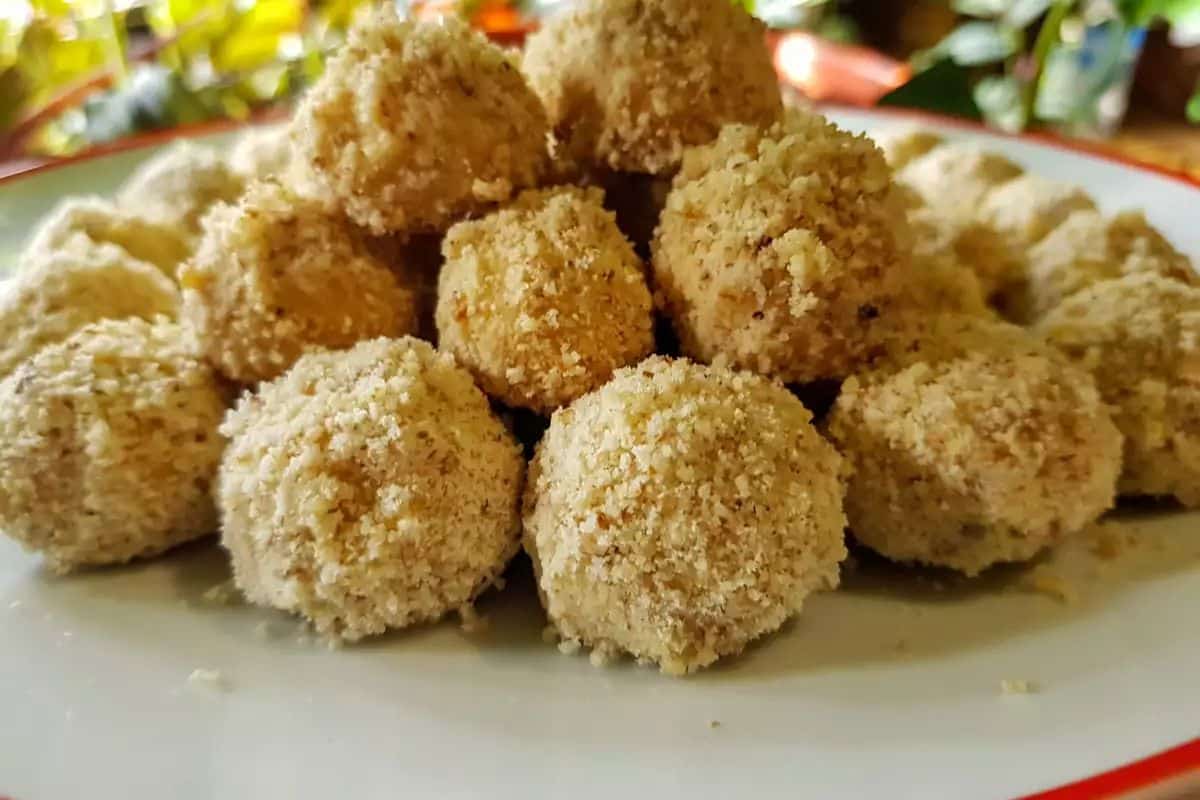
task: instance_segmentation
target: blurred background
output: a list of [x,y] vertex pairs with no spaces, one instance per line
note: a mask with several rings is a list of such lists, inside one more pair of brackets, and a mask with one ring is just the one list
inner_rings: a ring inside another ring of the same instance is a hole
[[[764,20],[781,79],[787,90],[821,102],[909,107],[970,118],[1009,131],[1032,129],[1095,140],[1135,158],[1200,176],[1200,52],[1200,0],[733,0]],[[0,0],[0,164],[18,165],[70,155],[155,132],[216,120],[285,115],[290,101],[321,73],[326,56],[339,44],[356,8],[368,0]],[[517,46],[541,18],[565,7],[572,0],[471,0],[398,2],[402,12],[419,17],[462,14],[503,44]]]

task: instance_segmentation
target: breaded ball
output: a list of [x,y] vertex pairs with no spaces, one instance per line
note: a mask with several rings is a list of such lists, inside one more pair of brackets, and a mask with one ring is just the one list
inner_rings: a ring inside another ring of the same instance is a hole
[[915,309],[923,313],[956,313],[980,316],[992,316],[983,285],[975,272],[962,264],[950,253],[921,250],[913,254],[911,274],[901,295],[901,305],[906,298]]
[[509,198],[516,190],[535,184],[548,161],[545,110],[508,56],[456,18],[446,18],[438,25],[399,20],[392,3],[379,3],[362,15],[350,29],[346,45],[331,59],[323,76],[304,98],[291,125],[296,156],[306,162],[320,190],[331,195],[354,221],[378,234],[444,230],[457,219]]
[[524,192],[511,206],[476,221],[462,222],[450,229],[442,246],[445,260],[440,276],[436,319],[440,345],[475,375],[484,391],[508,404],[546,414],[606,382],[616,368],[638,362],[653,349],[652,301],[641,263],[617,227],[613,214],[603,208],[601,190],[562,187]]
[[1025,173],[995,187],[985,194],[978,211],[979,220],[1004,236],[1009,237],[1026,246],[1034,244],[1042,239],[1076,211],[1095,211],[1095,201],[1080,187],[1067,183],[1047,179],[1036,174]]
[[810,592],[836,587],[845,553],[840,456],[816,432],[802,403],[780,385],[748,373],[655,357],[617,372],[609,383],[555,414],[531,464],[524,505],[524,537],[548,617],[564,639],[585,644],[603,655],[625,652],[675,675],[690,672],[742,651],[748,643],[775,630],[798,612]]
[[684,354],[706,363],[723,356],[730,364],[791,382],[844,377],[861,364],[872,330],[887,313],[907,266],[908,254],[896,239],[903,215],[893,196],[889,169],[871,140],[842,131],[816,114],[795,110],[782,122],[765,129],[736,125],[726,127],[713,144],[688,151],[662,214],[651,251],[657,298],[679,336]]
[[919,257],[948,255],[975,274],[987,300],[994,303],[1011,292],[1024,281],[1026,246],[973,217],[962,216],[943,207],[922,204],[909,208],[907,216],[915,241],[915,251]]
[[1120,483],[1122,495],[1173,496],[1187,507],[1200,507],[1200,289],[1147,272],[1099,283],[1068,297],[1041,319],[1035,329],[1080,366],[1091,371],[1105,401],[1114,409],[1115,422],[1125,436],[1124,467]]
[[246,181],[274,179],[284,183],[292,160],[292,144],[288,126],[283,124],[257,126],[246,129],[239,137],[232,150],[229,161],[231,168]]
[[826,422],[828,435],[853,468],[845,501],[850,530],[860,542],[892,560],[948,567],[972,576],[996,563],[1026,560],[1090,523],[1113,504],[1121,460],[1121,437],[1089,375],[1042,351],[1039,342],[1020,343],[1020,328],[977,318],[953,318],[934,327],[947,338],[907,353],[894,364],[847,379]]
[[215,208],[205,222],[205,234],[192,258],[180,272],[184,294],[182,318],[195,330],[204,356],[227,378],[244,384],[270,379],[285,371],[302,353],[318,348],[344,349],[363,339],[410,334],[416,329],[412,293],[401,286],[387,266],[373,257],[357,231],[342,216],[326,210],[319,202],[299,198],[273,181],[253,184],[239,203]]
[[1021,167],[998,153],[987,152],[974,145],[961,142],[948,142],[934,147],[924,154],[910,161],[896,173],[896,179],[917,191],[931,207],[942,210],[950,216],[973,217],[977,214],[984,198],[992,189],[1021,175],[1024,171]]
[[143,164],[124,182],[116,197],[116,204],[124,211],[178,231],[181,236],[194,238],[200,234],[202,217],[215,203],[235,201],[244,190],[244,181],[232,169],[215,149],[183,141],[175,144]]
[[210,491],[224,443],[217,430],[225,410],[226,397],[210,369],[189,355],[183,329],[163,319],[153,322],[131,319],[101,321],[83,328],[64,341],[45,347],[0,383],[0,529],[29,549],[41,552],[51,570],[64,573],[86,565],[114,564],[158,554],[178,544],[214,532],[217,519]]
[[1073,214],[1029,251],[1026,280],[1012,306],[1011,316],[1018,322],[1033,322],[1072,294],[1098,282],[1132,274],[1152,273],[1193,285],[1200,284],[1188,258],[1179,252],[1149,223],[1141,212],[1124,212],[1110,218],[1094,211],[1081,211]]
[[522,68],[547,109],[561,158],[620,171],[669,175],[679,164],[686,147],[710,142],[725,123],[768,124],[780,117],[782,106],[778,81],[764,37],[764,26],[735,4],[722,0],[583,0],[545,23],[527,42]]
[[436,619],[467,604],[493,582],[519,547],[519,501],[525,464],[520,449],[465,370],[421,340],[404,338],[363,342],[348,351],[305,354],[285,375],[244,396],[221,429],[231,440],[220,468],[219,487],[223,544],[231,553],[235,582],[251,602],[300,614],[327,636],[347,640]]
[[41,221],[22,257],[23,267],[35,263],[60,250],[81,248],[94,244],[106,243],[120,247],[132,257],[154,265],[173,279],[178,265],[190,253],[190,244],[185,232],[175,226],[159,223],[97,196],[80,196],[64,199]]
[[135,259],[115,245],[73,239],[61,250],[43,253],[10,280],[0,286],[0,378],[6,375],[44,346],[62,341],[89,323],[108,318],[175,316],[179,302],[178,292],[173,282],[154,266]]
[[902,127],[884,131],[872,133],[871,137],[882,152],[890,166],[895,170],[900,170],[916,159],[944,143],[944,137],[931,131],[918,128]]

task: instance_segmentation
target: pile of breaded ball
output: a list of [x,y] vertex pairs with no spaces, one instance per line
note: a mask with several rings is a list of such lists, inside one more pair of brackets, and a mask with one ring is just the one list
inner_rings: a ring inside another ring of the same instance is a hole
[[363,14],[286,126],[248,131],[227,153],[183,143],[148,161],[114,197],[68,198],[36,230],[0,303],[0,527],[59,571],[130,561],[219,530],[237,586],[249,601],[300,615],[332,640],[352,640],[466,611],[524,548],[548,619],[568,650],[583,645],[599,659],[625,654],[677,675],[704,667],[779,628],[813,592],[837,587],[848,539],[889,559],[976,574],[998,563],[1028,560],[1095,521],[1122,495],[1149,495],[1200,508],[1200,289],[1191,265],[1138,213],[1105,216],[1082,190],[1029,174],[1004,157],[913,130],[872,139],[841,130],[813,111],[784,107],[760,24],[727,0],[585,0],[549,20],[520,53],[503,51],[452,18],[436,24],[401,20],[388,2]]

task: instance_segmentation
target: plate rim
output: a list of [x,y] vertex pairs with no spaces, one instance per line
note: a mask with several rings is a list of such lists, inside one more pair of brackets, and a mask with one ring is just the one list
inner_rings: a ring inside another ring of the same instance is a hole
[[[1023,796],[1021,800],[1082,800],[1086,798],[1111,798],[1128,795],[1184,779],[1194,778],[1200,786],[1200,740],[1199,736],[1144,757],[1064,784]],[[892,107],[866,107],[823,101],[815,106],[822,111],[854,113],[885,119],[1027,142],[1096,159],[1118,166],[1171,180],[1190,189],[1200,191],[1200,179],[1185,172],[1134,159],[1083,140],[1067,139],[1045,132],[1010,132],[990,128],[979,122],[921,110]],[[0,176],[0,187],[5,187],[45,173],[121,154],[160,146],[179,139],[193,139],[287,120],[287,109],[277,109],[245,120],[219,119],[149,132],[114,142],[99,145],[79,154],[35,165]]]

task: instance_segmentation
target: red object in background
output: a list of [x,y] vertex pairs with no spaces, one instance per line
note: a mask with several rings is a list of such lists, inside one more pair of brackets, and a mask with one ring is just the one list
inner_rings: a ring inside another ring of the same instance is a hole
[[767,41],[773,52],[773,61],[781,82],[813,100],[859,106],[872,106],[884,95],[907,82],[913,74],[910,66],[869,48],[847,45],[824,39],[807,32],[794,31],[783,33],[769,32]]

